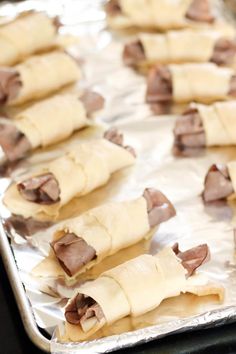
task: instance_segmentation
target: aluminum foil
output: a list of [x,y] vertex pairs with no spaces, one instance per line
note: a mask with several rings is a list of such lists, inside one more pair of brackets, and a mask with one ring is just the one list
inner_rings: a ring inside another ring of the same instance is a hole
[[[40,232],[27,239],[13,231],[10,236],[13,253],[38,326],[52,335],[51,346],[52,353],[102,353],[158,338],[179,331],[186,331],[191,329],[222,324],[236,319],[236,278],[235,249],[233,231],[236,221],[236,206],[235,202],[204,205],[200,195],[203,188],[203,181],[207,170],[212,163],[223,163],[236,158],[235,148],[217,148],[207,149],[197,156],[185,158],[173,156],[172,150],[175,116],[154,116],[144,99],[145,87],[145,77],[124,66],[121,59],[123,45],[131,36],[113,33],[106,28],[105,15],[102,9],[103,1],[93,0],[41,0],[23,2],[16,5],[6,3],[1,6],[1,15],[12,18],[20,11],[32,9],[45,10],[51,15],[59,15],[64,26],[60,29],[63,34],[72,34],[80,37],[79,44],[70,49],[81,60],[84,76],[78,87],[94,88],[106,97],[106,106],[96,119],[98,127],[88,129],[78,133],[66,143],[73,143],[73,139],[79,138],[88,139],[101,134],[107,125],[117,126],[124,134],[126,142],[135,148],[138,158],[135,166],[115,174],[107,185],[68,205],[61,214],[61,219],[77,215],[83,211],[109,200],[122,200],[135,198],[141,194],[146,187],[154,187],[163,191],[174,204],[178,215],[159,227],[150,244],[143,242],[109,258],[85,276],[94,277],[105,269],[120,263],[124,260],[145,252],[155,253],[167,245],[171,245],[177,241],[183,249],[207,242],[211,250],[212,260],[201,268],[199,272],[205,274],[213,281],[222,284],[226,290],[225,300],[223,304],[219,304],[214,297],[197,298],[192,295],[182,295],[177,298],[164,301],[157,310],[151,312],[139,320],[132,322],[127,318],[106,329],[106,337],[82,343],[58,343],[56,327],[62,328],[64,299],[75,291],[66,287],[52,276],[48,277],[49,267],[42,265],[49,253],[49,243],[54,226],[47,231]],[[41,150],[26,160],[26,164],[13,172],[12,179],[18,176],[27,169],[62,153],[64,142],[55,149]],[[11,180],[3,177],[0,181],[1,196]],[[9,217],[9,211],[1,204],[1,215],[3,219]]]

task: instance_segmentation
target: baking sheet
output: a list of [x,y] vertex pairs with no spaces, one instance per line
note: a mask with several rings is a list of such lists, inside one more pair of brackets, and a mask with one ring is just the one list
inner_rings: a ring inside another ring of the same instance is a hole
[[[53,278],[44,277],[39,279],[31,274],[32,269],[42,261],[49,252],[48,240],[53,232],[40,232],[30,238],[26,239],[13,232],[11,236],[12,247],[22,281],[25,287],[38,326],[55,337],[51,342],[52,353],[105,352],[152,339],[180,330],[187,330],[205,325],[212,325],[234,319],[236,315],[236,291],[233,228],[235,224],[235,202],[204,205],[200,196],[203,186],[204,175],[211,164],[217,162],[223,163],[236,158],[235,148],[208,149],[193,158],[175,157],[172,153],[174,116],[154,116],[144,101],[145,85],[145,78],[124,66],[121,60],[122,45],[127,38],[122,35],[113,34],[106,29],[103,12],[101,6],[102,1],[77,0],[63,1],[38,1],[27,1],[16,5],[6,4],[1,7],[1,14],[11,17],[19,11],[35,8],[41,10],[46,10],[52,15],[61,15],[63,25],[62,33],[69,33],[80,36],[80,44],[72,49],[73,53],[78,56],[83,63],[84,78],[79,87],[95,88],[106,97],[106,106],[96,119],[99,127],[95,129],[91,128],[75,135],[69,142],[76,138],[89,139],[94,136],[100,136],[108,123],[117,126],[124,134],[127,143],[135,147],[138,157],[136,165],[115,174],[107,185],[80,199],[75,200],[61,212],[61,219],[77,215],[83,211],[109,200],[122,200],[134,198],[140,195],[146,187],[154,187],[163,191],[174,204],[177,210],[177,216],[161,225],[150,244],[145,243],[139,244],[108,259],[85,277],[94,277],[105,269],[147,250],[153,253],[177,241],[183,249],[207,242],[212,252],[212,260],[199,270],[208,276],[212,281],[219,282],[226,287],[225,303],[221,305],[212,297],[202,300],[190,295],[185,295],[165,301],[158,309],[135,321],[126,319],[105,330],[104,334],[113,336],[79,344],[61,344],[57,342],[55,328],[63,322],[63,306],[66,302],[59,298],[71,295],[71,291]],[[15,171],[13,177],[15,178],[25,171],[25,167],[32,166],[58,155],[63,149],[63,143],[58,148],[39,151],[26,161],[26,165]],[[3,177],[0,181],[1,195],[10,181]],[[4,219],[9,216],[9,212],[1,205],[1,215]],[[42,273],[42,269],[38,268],[38,275]],[[126,333],[137,328],[138,331]]]

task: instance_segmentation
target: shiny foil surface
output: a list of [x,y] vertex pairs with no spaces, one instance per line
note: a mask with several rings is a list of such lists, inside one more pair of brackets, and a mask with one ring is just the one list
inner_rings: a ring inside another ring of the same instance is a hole
[[[224,163],[236,158],[236,147],[204,149],[191,157],[175,156],[173,152],[173,130],[176,116],[153,116],[149,106],[145,104],[145,77],[123,65],[121,54],[124,43],[135,35],[131,33],[114,33],[106,28],[105,15],[102,6],[105,1],[85,0],[45,0],[33,1],[29,0],[16,5],[5,3],[1,6],[1,16],[13,17],[20,11],[34,9],[47,11],[51,15],[59,15],[63,25],[60,30],[66,40],[72,40],[71,53],[77,57],[82,66],[83,78],[76,89],[92,88],[102,94],[106,100],[105,108],[95,118],[98,127],[89,127],[56,147],[45,150],[39,150],[17,169],[13,171],[11,178],[0,178],[1,195],[12,180],[19,178],[21,174],[62,153],[65,144],[73,144],[74,139],[89,139],[101,135],[108,126],[114,126],[123,132],[126,143],[133,146],[137,154],[136,164],[132,167],[116,173],[107,185],[82,198],[75,199],[61,210],[59,221],[77,215],[90,208],[110,200],[127,200],[140,196],[145,188],[152,187],[159,189],[171,200],[177,211],[177,216],[162,224],[156,231],[150,243],[142,242],[108,258],[93,269],[83,275],[79,281],[92,279],[105,270],[145,252],[154,254],[166,246],[179,242],[180,248],[184,250],[206,242],[211,249],[211,260],[199,269],[198,274],[204,274],[212,281],[225,286],[225,301],[220,305],[215,296],[199,297],[188,294],[166,300],[155,310],[134,320],[126,318],[105,329],[101,338],[81,343],[60,343],[57,334],[63,330],[65,300],[75,292],[75,285],[71,287],[66,286],[59,269],[49,257],[50,249],[49,245],[55,225],[30,237],[25,237],[12,230],[10,235],[12,250],[38,326],[52,335],[51,346],[51,353],[102,353],[148,341],[179,331],[186,331],[191,329],[222,324],[236,319],[236,275],[235,248],[233,229],[236,223],[236,206],[235,201],[215,203],[204,205],[201,196],[205,174],[212,163]],[[1,204],[1,214],[3,221],[10,215],[8,210]],[[73,41],[72,36],[79,36],[79,41]]]

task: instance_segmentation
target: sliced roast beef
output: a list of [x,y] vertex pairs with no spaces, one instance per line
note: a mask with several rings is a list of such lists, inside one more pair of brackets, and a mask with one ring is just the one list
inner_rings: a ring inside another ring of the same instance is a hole
[[140,40],[139,40],[129,43],[126,44],[123,51],[123,60],[126,65],[130,66],[134,66],[141,61],[145,60],[145,54],[143,46]]
[[67,322],[77,325],[83,323],[85,320],[93,317],[100,321],[104,316],[103,312],[100,306],[90,297],[85,297],[85,295],[79,294],[71,300],[66,307],[65,311],[65,315]]
[[176,243],[172,248],[175,253],[179,259],[181,259],[183,267],[188,271],[188,272],[187,276],[191,276],[195,271],[198,268],[205,263],[209,261],[210,257],[210,252],[209,248],[207,244],[203,244],[183,252],[180,251],[178,243]]
[[230,96],[236,97],[236,75],[233,75],[231,78],[230,85],[230,89],[228,93]]
[[17,184],[18,190],[24,199],[31,202],[44,205],[49,205],[57,203],[60,199],[60,191],[58,183],[53,174],[49,173],[37,176],[26,180]]
[[134,157],[136,157],[136,153],[133,147],[132,147],[128,145],[124,145],[124,141],[123,134],[118,131],[118,129],[114,128],[109,128],[104,134],[104,139],[108,140],[113,143],[122,147],[126,150],[130,152]]
[[233,61],[235,57],[236,53],[236,41],[223,38],[217,41],[214,48],[213,54],[210,60],[218,65],[224,65],[231,64]]
[[226,165],[217,164],[213,164],[210,168],[205,178],[204,185],[203,197],[204,201],[209,202],[227,198],[228,197],[232,194],[234,193],[233,185],[231,180],[230,177],[228,169]]
[[104,98],[99,94],[95,92],[87,90],[83,94],[80,98],[84,105],[88,115],[89,115],[103,108],[104,106]]
[[156,66],[150,70],[148,75],[147,82],[146,101],[149,103],[163,102],[167,103],[167,104],[171,102],[172,98],[172,81],[171,74],[168,68],[164,66]]
[[153,227],[167,220],[176,215],[176,212],[174,207],[172,204],[166,197],[163,193],[155,189],[151,188],[148,188],[144,190],[143,196],[146,200],[147,203],[148,215],[150,227]]
[[186,18],[187,18],[194,21],[201,22],[208,22],[210,23],[214,21],[214,17],[212,13],[211,12],[211,5],[209,0],[193,0],[186,14]]
[[106,3],[105,8],[105,9],[108,15],[113,16],[115,16],[121,14],[121,8],[119,2],[119,0],[110,0]]
[[15,70],[11,68],[1,68],[0,71],[0,103],[3,104],[7,102],[16,98],[22,86],[22,84],[19,73]]
[[51,246],[60,264],[64,270],[69,276],[73,276],[81,269],[92,260],[96,258],[96,252],[93,247],[89,246],[84,239],[75,235],[74,233],[67,233],[61,238],[51,243]]
[[6,156],[7,160],[12,161],[16,161],[20,159],[25,157],[27,154],[32,148],[32,147],[29,141],[25,135],[19,131],[15,125],[7,122],[8,123],[0,123],[0,145],[2,148]]
[[189,148],[198,148],[202,147],[206,145],[206,139],[203,125],[201,117],[197,109],[190,108],[182,115],[177,118],[174,130],[175,141],[175,145],[180,147]]

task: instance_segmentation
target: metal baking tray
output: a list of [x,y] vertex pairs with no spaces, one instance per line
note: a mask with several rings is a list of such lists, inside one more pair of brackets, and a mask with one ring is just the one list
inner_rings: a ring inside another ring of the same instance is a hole
[[[195,159],[183,160],[180,165],[178,159],[174,160],[170,152],[171,140],[170,133],[173,128],[174,117],[153,117],[144,103],[140,103],[140,99],[144,85],[144,79],[133,73],[116,62],[117,52],[116,42],[114,50],[106,51],[106,46],[113,41],[112,35],[105,29],[104,14],[100,7],[104,1],[94,0],[27,0],[18,4],[3,3],[0,7],[0,15],[12,17],[20,11],[31,9],[45,10],[54,15],[64,15],[64,22],[68,29],[67,33],[82,34],[88,34],[92,46],[87,46],[87,40],[81,40],[83,48],[88,56],[88,63],[86,70],[88,81],[91,87],[95,85],[108,96],[108,108],[102,120],[116,125],[135,141],[143,138],[145,147],[142,158],[146,162],[148,152],[152,151],[154,156],[160,152],[155,172],[159,172],[160,189],[164,188],[164,190],[170,199],[174,199],[180,211],[179,230],[177,224],[172,225],[173,233],[177,233],[180,241],[182,236],[181,223],[184,217],[189,217],[185,207],[186,202],[192,206],[201,207],[201,202],[194,197],[194,192],[199,190],[199,175],[203,176],[204,171],[210,162],[219,159],[224,161],[236,156],[233,148],[222,150],[213,149],[208,151],[203,158],[199,160],[199,167],[195,166]],[[0,249],[3,260],[18,306],[26,332],[35,345],[44,351],[56,354],[63,353],[104,353],[143,343],[175,333],[222,325],[236,320],[236,302],[216,309],[207,311],[199,315],[183,318],[121,334],[108,337],[89,342],[77,343],[71,343],[66,346],[57,342],[55,338],[49,340],[47,336],[43,334],[38,326],[33,312],[33,308],[28,298],[20,276],[13,250],[4,225],[4,215],[1,215],[0,232]],[[183,201],[179,197],[181,193],[180,186],[173,188],[170,183],[180,178],[179,170],[188,171],[196,184],[192,193],[190,184],[186,181],[186,186],[181,186],[184,192]],[[213,209],[208,211],[213,215],[213,228],[223,218],[224,227],[229,223],[228,209]],[[104,59],[104,55],[108,56],[109,65],[105,68],[101,66],[101,70],[95,75],[91,68],[92,63],[91,58],[95,51],[95,45],[98,55],[98,61],[100,66]],[[122,82],[113,84],[112,80],[106,82],[107,86],[103,86],[104,76],[112,73],[114,82],[118,76]],[[194,224],[193,229],[196,238],[203,211],[199,210],[199,220],[193,220]],[[146,176],[152,180],[152,173],[150,161]],[[162,234],[161,245],[165,244],[165,233],[169,233],[166,227]],[[160,140],[154,151],[151,146],[155,140]],[[160,166],[160,159],[165,159],[163,171]],[[224,269],[233,275],[234,270],[234,267]],[[232,245],[227,243],[227,249],[228,255]],[[173,179],[165,177],[171,172]],[[77,13],[80,13],[80,20],[78,24]],[[170,241],[173,242],[173,235],[169,235]],[[229,231],[225,227],[222,232]],[[124,84],[128,77],[129,83]],[[4,191],[0,188],[1,196]],[[140,84],[140,91],[136,90]],[[183,234],[190,231],[186,229]],[[2,180],[3,187],[6,183]],[[201,237],[205,237],[203,231]],[[236,287],[234,283],[234,292]]]
[[[106,349],[103,344],[101,345],[102,351],[100,351],[98,344],[97,351],[93,351],[94,354],[97,353],[107,352],[143,343],[169,335],[187,331],[224,325],[224,324],[234,322],[236,319],[236,306],[230,306],[221,310],[210,311],[191,319],[179,320],[173,327],[173,323],[163,326],[153,326],[145,329],[145,333],[143,330],[134,331],[138,334],[139,341],[136,341],[136,334],[132,332],[125,334],[123,338],[119,338],[119,343],[117,343],[116,338],[112,338],[112,341],[109,341]],[[0,251],[3,261],[17,304],[26,333],[33,343],[42,350],[49,353],[51,352],[51,341],[44,336],[37,325],[30,303],[27,297],[21,280],[18,273],[18,269],[16,264],[8,238],[2,223],[0,225]],[[72,344],[74,353],[78,352],[89,353],[89,348],[84,348],[83,342],[80,349],[78,345]],[[75,351],[77,346],[77,351]]]

